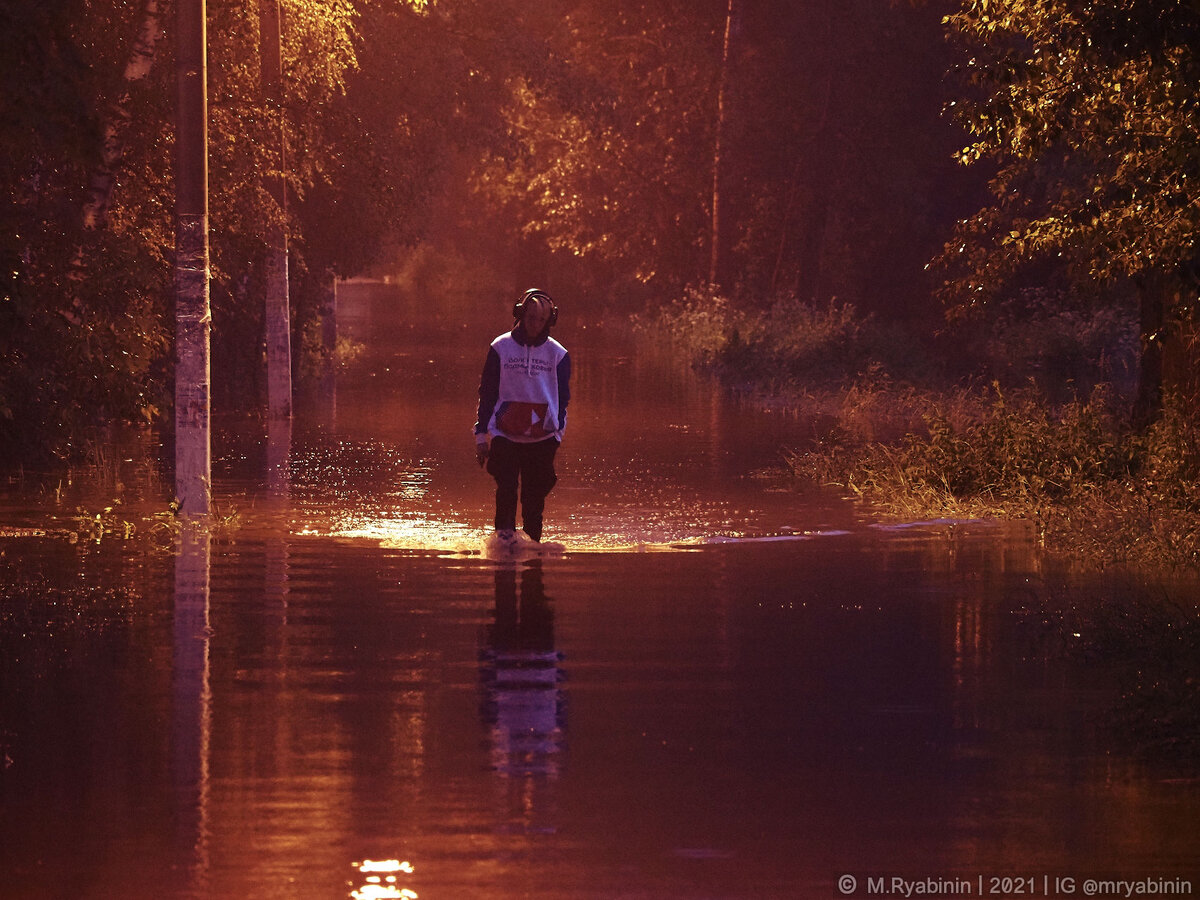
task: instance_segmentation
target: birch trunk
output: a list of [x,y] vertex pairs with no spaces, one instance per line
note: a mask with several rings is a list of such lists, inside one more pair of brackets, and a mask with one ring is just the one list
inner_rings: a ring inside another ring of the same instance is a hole
[[158,40],[162,35],[161,19],[162,5],[158,0],[147,0],[143,5],[138,33],[124,71],[125,92],[110,106],[104,128],[101,161],[91,176],[83,212],[83,224],[86,230],[102,227],[110,204],[118,166],[123,155],[126,134],[132,121],[132,115],[129,108],[132,86],[146,77],[151,70]]
[[710,251],[710,260],[708,280],[712,286],[718,283],[721,243],[720,229],[721,225],[721,173],[723,133],[725,124],[725,103],[728,80],[730,45],[735,0],[728,0],[723,40],[721,68],[718,90],[714,145],[712,183],[712,205]]
[[209,284],[206,49],[205,0],[178,0],[178,99],[176,147],[176,371],[175,402],[176,448],[176,491],[183,516],[208,516],[211,505],[210,381],[210,325]]
[[280,0],[260,0],[260,62],[262,91],[272,119],[269,129],[270,170],[263,177],[264,185],[274,204],[267,230],[265,320],[268,387],[268,411],[271,418],[291,417],[292,411],[290,321],[286,188],[284,178],[286,154],[282,114],[282,78]]

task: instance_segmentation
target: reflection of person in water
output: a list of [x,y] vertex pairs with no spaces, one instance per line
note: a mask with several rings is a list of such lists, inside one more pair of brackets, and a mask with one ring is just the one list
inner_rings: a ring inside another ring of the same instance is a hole
[[494,340],[489,347],[479,385],[479,404],[475,430],[477,460],[497,481],[494,527],[499,538],[509,542],[516,541],[516,511],[519,497],[522,516],[522,529],[534,542],[541,540],[545,500],[557,481],[553,462],[566,426],[571,362],[565,348],[550,336],[550,329],[557,321],[558,310],[551,297],[541,290],[530,289],[513,305],[514,327]]
[[543,572],[538,560],[521,569],[518,596],[518,574],[515,567],[498,567],[495,573],[495,622],[488,628],[487,645],[483,653],[484,721],[490,727],[491,767],[505,777],[556,776],[559,770],[558,755],[562,749],[565,722],[559,656],[554,647],[554,622],[552,606],[544,591]]

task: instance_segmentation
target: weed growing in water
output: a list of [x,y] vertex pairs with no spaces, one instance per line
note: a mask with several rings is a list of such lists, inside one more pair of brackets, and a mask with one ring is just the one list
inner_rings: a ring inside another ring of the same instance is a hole
[[[991,397],[963,392],[929,399],[929,408],[895,441],[864,439],[862,426],[834,428],[829,439],[808,450],[789,454],[788,463],[795,476],[842,487],[890,515],[992,515],[1034,519],[1045,542],[1056,549],[1080,552],[1097,561],[1127,561],[1200,568],[1200,504],[1194,488],[1200,475],[1196,427],[1174,398],[1168,400],[1168,414],[1144,435],[1129,430],[1127,406],[1102,385],[1088,399],[1050,408],[1034,390],[1012,394],[995,389]],[[861,411],[851,409],[850,423]]]
[[[788,469],[799,479],[840,487],[875,506],[883,516],[999,516],[1032,518],[1048,547],[1082,553],[1097,562],[1119,561],[1200,568],[1200,418],[1196,396],[1167,395],[1162,419],[1142,434],[1132,430],[1128,398],[1131,325],[1112,312],[1058,307],[1061,300],[1034,292],[1020,298],[1020,310],[1007,310],[990,335],[975,337],[969,354],[991,378],[950,387],[928,362],[918,342],[887,332],[846,305],[813,306],[785,297],[761,309],[739,309],[719,293],[696,290],[659,310],[650,326],[670,337],[680,357],[715,372],[725,383],[755,392],[773,394],[812,417],[821,435],[812,446],[787,453]],[[1024,383],[1010,383],[1022,367],[1030,374]],[[998,377],[1007,352],[1012,361]]]

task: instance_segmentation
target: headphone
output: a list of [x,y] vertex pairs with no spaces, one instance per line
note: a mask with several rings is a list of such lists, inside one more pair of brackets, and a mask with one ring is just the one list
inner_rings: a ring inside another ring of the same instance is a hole
[[550,304],[551,310],[546,327],[548,328],[556,324],[558,319],[558,309],[552,297],[544,291],[534,288],[529,288],[513,306],[513,316],[515,320],[521,320],[528,304],[534,301],[544,301]]

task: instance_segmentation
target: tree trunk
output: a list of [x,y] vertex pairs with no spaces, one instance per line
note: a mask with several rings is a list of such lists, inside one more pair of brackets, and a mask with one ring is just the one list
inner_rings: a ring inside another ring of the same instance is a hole
[[708,281],[710,285],[718,284],[721,255],[721,174],[724,130],[725,126],[725,105],[729,71],[730,46],[735,0],[728,0],[723,40],[720,76],[718,90],[713,159],[710,252],[710,259]]
[[117,168],[123,155],[125,136],[132,119],[129,108],[132,86],[146,77],[151,71],[158,39],[163,35],[160,22],[161,10],[159,0],[144,0],[138,34],[124,72],[125,92],[110,107],[105,124],[101,160],[91,177],[88,189],[88,197],[83,210],[83,222],[85,229],[102,227],[110,204]]
[[324,353],[324,364],[325,374],[332,374],[336,360],[338,331],[337,326],[337,303],[338,285],[336,275],[330,272],[325,290],[324,301],[320,310],[322,329],[322,345]]
[[[830,183],[832,175],[829,119],[832,105],[834,66],[828,54],[812,61],[814,72],[824,71],[819,95],[813,98],[814,112],[806,121],[806,134],[796,147],[796,161],[788,181],[780,222],[776,256],[770,283],[770,295],[775,296],[781,288],[785,259],[790,263],[790,285],[802,299],[818,300],[824,292],[822,271],[830,201]],[[833,47],[833,21],[827,7],[814,7],[815,14],[822,16],[824,26],[820,44],[826,48]],[[789,258],[787,254],[789,242],[793,241],[792,228],[793,211],[797,205],[801,205],[799,236]],[[815,74],[811,83],[817,83]]]
[[292,410],[291,356],[286,187],[284,177],[286,165],[286,145],[283,128],[282,93],[281,27],[279,0],[259,0],[261,89],[271,118],[269,132],[271,168],[263,177],[265,188],[275,202],[267,228],[265,320],[268,385],[268,411],[271,418],[291,417]]
[[177,15],[178,37],[178,97],[176,149],[176,369],[175,402],[176,448],[176,491],[183,516],[208,516],[211,504],[210,381],[210,337],[208,212],[206,48],[205,0],[178,0]]
[[816,8],[824,26],[824,44],[826,51],[820,62],[824,69],[824,80],[813,125],[807,173],[809,189],[804,209],[797,252],[797,286],[802,298],[815,302],[824,301],[826,292],[824,263],[834,169],[833,160],[835,134],[830,125],[834,91],[835,59],[829,48],[834,47],[834,11],[829,3]]
[[322,338],[324,353],[324,364],[320,384],[320,395],[329,412],[329,424],[332,428],[336,423],[336,375],[338,332],[338,280],[336,274],[330,271],[325,300],[321,310],[322,324]]
[[1166,339],[1166,279],[1162,273],[1156,272],[1141,277],[1137,283],[1140,306],[1140,330],[1141,344],[1137,390],[1133,415],[1133,425],[1142,431],[1158,420],[1162,411],[1163,395],[1163,375],[1164,347]]

